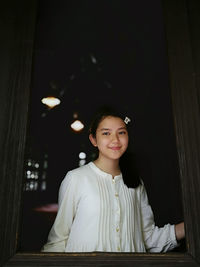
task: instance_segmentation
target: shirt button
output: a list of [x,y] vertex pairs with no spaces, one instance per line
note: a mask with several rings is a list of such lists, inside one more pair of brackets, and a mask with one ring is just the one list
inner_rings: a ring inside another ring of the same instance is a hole
[[120,247],[118,245],[117,250],[120,251]]
[[116,192],[115,196],[118,197],[119,196]]
[[119,232],[119,228],[117,226],[116,231]]

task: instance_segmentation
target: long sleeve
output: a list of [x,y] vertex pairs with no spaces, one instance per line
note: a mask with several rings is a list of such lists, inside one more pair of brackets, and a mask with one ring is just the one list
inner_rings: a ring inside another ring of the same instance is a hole
[[142,185],[141,188],[141,211],[143,235],[144,240],[147,251],[152,252],[165,252],[173,249],[177,247],[177,243],[175,235],[175,226],[173,225],[167,224],[160,228],[155,225],[153,213],[150,205],[149,204],[147,194],[144,185]]
[[144,252],[148,251],[153,252],[164,252],[177,246],[174,229],[174,225],[166,225],[162,228],[155,227],[153,213],[149,204],[146,192],[143,184],[136,189],[128,188],[124,183],[121,174],[113,178],[111,175],[104,172],[96,167],[94,163],[90,163],[68,172],[61,185],[59,190],[58,207],[58,212],[54,223],[50,231],[47,242],[41,251],[48,252],[89,252],[93,251],[116,252]]
[[77,186],[76,179],[73,179],[69,171],[65,178],[62,182],[59,190],[58,205],[58,212],[54,223],[50,231],[47,242],[42,249],[43,252],[64,252],[69,235],[71,227],[75,214],[77,206],[78,201],[77,194]]

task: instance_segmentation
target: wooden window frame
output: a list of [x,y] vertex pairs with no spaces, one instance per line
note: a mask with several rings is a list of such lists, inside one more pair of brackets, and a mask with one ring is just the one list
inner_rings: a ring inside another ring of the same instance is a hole
[[[188,1],[184,0],[171,1],[167,0],[162,0],[168,59],[174,123],[182,189],[184,216],[186,231],[186,239],[187,253],[143,254],[127,253],[41,253],[21,253],[18,249],[19,228],[21,211],[23,175],[24,153],[26,138],[26,131],[28,120],[28,110],[30,94],[30,87],[35,26],[37,10],[37,0],[22,0],[16,1],[12,0],[5,7],[7,16],[3,16],[3,28],[0,28],[4,33],[8,32],[11,36],[6,36],[3,41],[4,44],[9,44],[6,48],[9,53],[9,63],[0,75],[5,82],[1,92],[3,96],[0,100],[2,108],[0,135],[1,139],[0,146],[1,150],[0,155],[1,162],[0,173],[1,177],[0,200],[1,217],[0,222],[0,258],[3,266],[89,266],[123,266],[163,266],[200,266],[200,150],[198,146],[200,139],[200,118],[198,96],[198,68],[194,61],[194,53],[191,40],[190,21],[188,10]],[[199,7],[198,1],[192,0],[191,2]],[[11,11],[11,2],[13,6]]]

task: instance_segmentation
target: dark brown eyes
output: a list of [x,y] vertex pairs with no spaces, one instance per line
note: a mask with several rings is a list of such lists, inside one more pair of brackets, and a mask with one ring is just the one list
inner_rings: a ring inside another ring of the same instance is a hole
[[[128,133],[125,131],[121,131],[117,133],[120,135],[123,135]],[[108,131],[104,132],[103,131],[102,135],[108,135],[112,134]]]

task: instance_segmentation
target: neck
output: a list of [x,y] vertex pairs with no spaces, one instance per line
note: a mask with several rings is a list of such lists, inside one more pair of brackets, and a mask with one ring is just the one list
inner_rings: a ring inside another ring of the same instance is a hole
[[96,158],[98,159],[94,161],[95,165],[102,170],[107,173],[111,174],[113,177],[113,178],[121,173],[119,165],[119,162],[118,158],[117,160],[108,160],[110,159],[103,160],[99,158]]

